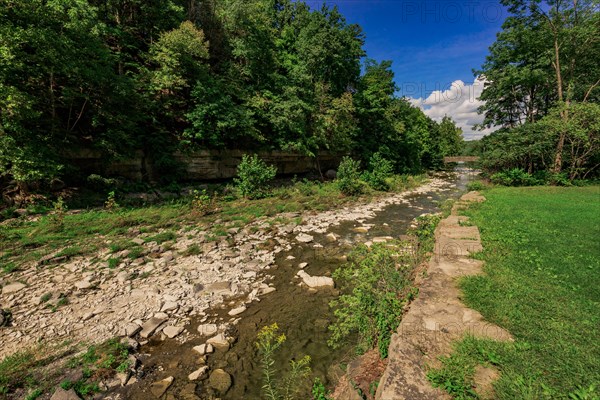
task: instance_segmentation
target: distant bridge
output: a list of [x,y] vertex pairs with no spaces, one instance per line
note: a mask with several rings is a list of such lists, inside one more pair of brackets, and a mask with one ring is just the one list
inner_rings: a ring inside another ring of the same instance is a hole
[[471,162],[475,162],[479,161],[480,157],[476,156],[459,156],[457,157],[444,157],[444,163],[452,163]]

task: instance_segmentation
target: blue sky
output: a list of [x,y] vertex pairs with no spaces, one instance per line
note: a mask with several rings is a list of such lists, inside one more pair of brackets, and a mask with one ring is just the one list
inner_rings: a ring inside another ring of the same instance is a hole
[[[360,24],[366,35],[365,48],[369,57],[378,60],[392,59],[397,84],[400,88],[399,94],[412,98],[433,118],[439,120],[445,115],[451,115],[463,129],[466,138],[481,137],[481,132],[475,133],[470,128],[474,124],[482,121],[475,111],[479,104],[477,97],[483,86],[483,82],[474,82],[472,70],[480,67],[506,16],[506,12],[498,1],[486,0],[326,0],[327,5],[337,5],[349,22]],[[313,7],[319,7],[324,1],[306,1]]]

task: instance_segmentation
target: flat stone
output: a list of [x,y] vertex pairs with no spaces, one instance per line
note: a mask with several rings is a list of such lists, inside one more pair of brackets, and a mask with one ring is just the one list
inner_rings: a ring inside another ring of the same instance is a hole
[[221,369],[215,369],[210,375],[208,383],[209,387],[213,388],[222,394],[224,394],[228,391],[232,384],[232,378],[228,373]]
[[212,345],[218,349],[223,350],[228,350],[230,347],[230,343],[226,336],[222,333],[220,333],[207,340],[206,344],[210,344]]
[[143,239],[139,238],[135,238],[131,240],[133,241],[132,242],[137,245],[141,245],[145,243],[145,241]]
[[90,281],[86,280],[81,280],[83,281],[76,282],[75,285],[78,289],[82,290],[91,288],[93,285]]
[[162,318],[153,317],[148,320],[142,325],[142,330],[139,335],[143,338],[147,338],[151,336],[157,329],[161,325],[166,322],[166,319]]
[[2,294],[6,294],[15,293],[21,290],[26,287],[26,285],[20,282],[16,282],[7,285],[2,288]]
[[208,366],[204,366],[188,375],[188,380],[193,381],[204,379],[208,376],[208,372],[209,368]]
[[314,240],[313,236],[304,233],[300,233],[300,234],[296,236],[296,240],[302,243],[309,243],[313,241]]
[[361,233],[367,233],[369,231],[369,227],[361,226],[362,227],[357,227],[353,229],[354,232]]
[[178,326],[180,327],[174,326],[168,326],[163,329],[162,332],[164,332],[167,337],[171,339],[174,338],[183,332],[184,328],[185,327]]
[[245,305],[243,305],[239,307],[233,309],[228,312],[228,315],[233,316],[239,315],[239,314],[243,313],[247,309]]
[[58,387],[50,399],[51,400],[81,400],[79,396],[75,393],[74,389],[66,390],[65,390],[60,387]]
[[261,288],[260,290],[260,294],[262,295],[265,295],[273,292],[277,290],[276,289],[275,287],[269,287],[265,288]]
[[150,390],[153,395],[158,398],[162,397],[164,394],[172,384],[174,380],[175,379],[171,376],[169,377],[164,379],[153,383],[150,387]]
[[309,288],[328,287],[334,287],[334,283],[333,279],[329,277],[319,276],[311,276],[301,269],[297,274]]
[[178,305],[176,302],[172,301],[166,301],[162,308],[161,309],[162,312],[168,311],[172,311],[177,310],[179,306]]
[[301,269],[303,269],[308,266],[308,263],[306,262],[302,262],[304,263],[300,263],[298,267]]
[[125,328],[125,335],[129,337],[132,337],[138,333],[142,328],[141,326],[133,322],[126,324]]
[[193,347],[194,352],[195,351],[201,355],[210,354],[214,352],[214,349],[212,345],[206,343],[201,345]]
[[198,326],[197,330],[201,335],[206,336],[214,335],[218,330],[218,328],[216,324],[203,324]]

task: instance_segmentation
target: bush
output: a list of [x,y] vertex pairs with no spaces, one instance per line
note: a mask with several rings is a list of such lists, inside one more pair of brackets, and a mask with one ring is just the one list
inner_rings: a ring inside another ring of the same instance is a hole
[[334,273],[334,279],[341,284],[344,291],[351,290],[330,303],[338,320],[329,327],[331,334],[328,344],[334,348],[341,346],[346,338],[355,333],[359,335],[358,351],[363,352],[377,345],[381,357],[386,359],[391,338],[400,323],[403,307],[416,295],[412,279],[414,267],[414,256],[405,251],[398,257],[398,248],[391,248],[389,244],[375,244],[370,249],[363,245],[351,254],[353,261],[337,269]]
[[373,154],[369,162],[370,170],[364,174],[365,181],[375,190],[384,191],[389,191],[390,186],[387,180],[393,173],[393,164],[388,160],[382,157],[379,152]]
[[360,179],[360,161],[358,161],[346,156],[342,160],[339,166],[337,174],[337,180],[336,182],[339,189],[344,195],[351,196],[362,194],[364,190],[364,184]]
[[192,211],[198,215],[203,216],[211,214],[216,211],[216,198],[211,196],[207,194],[206,190],[199,191],[194,189],[191,193],[192,197],[191,204]]
[[483,182],[479,181],[472,181],[474,182],[469,182],[467,185],[467,190],[472,191],[479,191],[485,189],[485,186]]
[[251,157],[244,155],[241,162],[238,167],[238,177],[233,179],[238,189],[243,197],[250,199],[256,199],[268,196],[270,192],[269,183],[275,178],[277,170],[276,166],[269,166],[255,154]]
[[495,184],[507,186],[533,186],[545,183],[537,179],[532,175],[519,168],[515,168],[510,170],[502,172],[497,173],[491,176],[490,180]]

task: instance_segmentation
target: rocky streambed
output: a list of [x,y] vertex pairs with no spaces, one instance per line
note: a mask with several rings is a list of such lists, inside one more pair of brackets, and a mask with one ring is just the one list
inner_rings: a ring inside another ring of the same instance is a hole
[[[384,197],[372,203],[356,205],[333,211],[301,215],[292,213],[279,215],[276,221],[263,219],[242,228],[230,227],[226,236],[214,242],[208,232],[197,229],[182,230],[174,246],[167,250],[157,243],[147,243],[139,231],[132,229],[129,238],[145,247],[138,259],[122,263],[114,268],[97,268],[97,259],[106,260],[110,255],[101,253],[92,258],[75,258],[63,263],[46,260],[43,264],[26,266],[12,276],[14,282],[3,285],[0,304],[12,312],[12,326],[0,329],[0,358],[42,341],[51,343],[67,339],[86,342],[97,342],[116,336],[126,337],[133,348],[138,348],[136,368],[102,384],[108,391],[106,398],[148,399],[165,396],[172,399],[260,398],[261,374],[254,343],[258,329],[277,322],[288,338],[276,358],[280,365],[286,365],[289,359],[307,354],[312,357],[311,368],[326,383],[337,380],[342,371],[334,366],[353,356],[349,349],[333,352],[326,345],[331,314],[328,303],[338,295],[331,278],[331,272],[341,264],[352,247],[359,243],[381,241],[404,234],[414,218],[424,213],[436,211],[438,202],[458,195],[469,178],[468,173],[434,175],[427,184],[413,190]],[[199,255],[181,256],[191,244],[197,244],[202,251]]]

